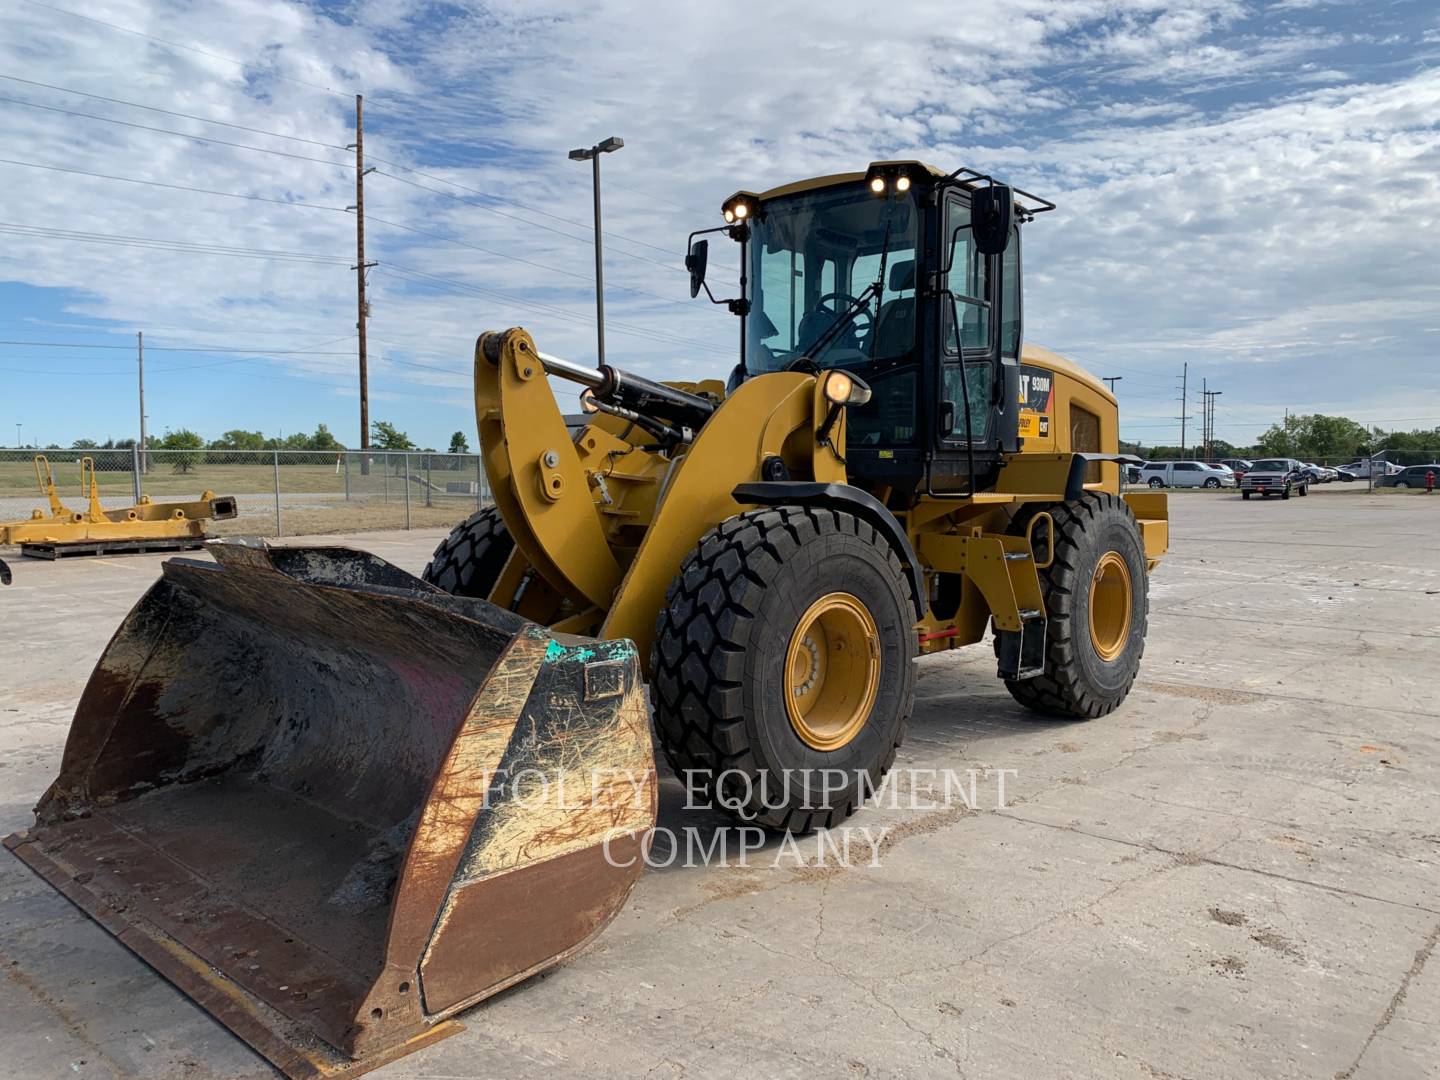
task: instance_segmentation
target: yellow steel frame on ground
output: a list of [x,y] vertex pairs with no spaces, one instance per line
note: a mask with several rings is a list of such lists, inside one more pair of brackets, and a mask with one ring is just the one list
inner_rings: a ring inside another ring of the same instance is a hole
[[[567,430],[532,337],[519,329],[480,336],[475,353],[476,408],[482,453],[496,503],[516,546],[488,599],[557,630],[633,640],[647,663],[658,611],[683,561],[712,527],[747,508],[731,496],[737,485],[758,480],[766,458],[780,458],[789,478],[847,484],[843,410],[824,444],[817,437],[831,408],[818,377],[798,371],[747,379],[729,394],[689,445],[665,454],[643,444],[647,437],[624,420],[600,413],[576,435]],[[1076,451],[1117,453],[1118,427],[1114,397],[1089,374],[1053,352],[1026,346],[1025,362],[1051,371],[1054,385],[1047,436],[1004,458],[993,490],[957,498],[923,496],[895,499],[887,488],[873,492],[903,524],[929,590],[943,577],[958,585],[958,599],[945,618],[930,612],[915,625],[922,652],[951,648],[981,640],[992,621],[998,630],[1019,630],[1023,619],[1045,608],[1031,537],[1012,525],[1026,505],[1064,502]],[[1166,551],[1169,511],[1164,493],[1126,494],[1138,524],[1150,569]],[[1120,465],[1108,460],[1092,466],[1084,491],[1120,494]],[[1074,446],[1072,409],[1099,418],[1098,445]],[[675,384],[719,399],[720,384]]]
[[88,506],[84,512],[70,511],[59,498],[48,461],[44,455],[35,455],[36,482],[49,501],[50,513],[35,509],[29,519],[0,523],[0,544],[58,544],[105,540],[148,540],[204,537],[204,519],[236,517],[236,505],[233,497],[218,497],[207,489],[199,500],[173,503],[154,503],[145,495],[133,506],[105,511],[100,501],[93,459],[87,456],[81,459],[82,486],[88,489]]

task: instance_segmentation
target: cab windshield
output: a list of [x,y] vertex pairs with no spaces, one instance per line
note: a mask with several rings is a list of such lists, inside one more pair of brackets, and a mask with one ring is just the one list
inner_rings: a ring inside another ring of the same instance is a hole
[[[880,198],[860,182],[766,202],[752,221],[751,267],[752,303],[748,321],[746,368],[751,375],[783,370],[803,356],[823,368],[855,368],[874,363],[889,366],[910,356],[915,343],[915,264],[919,214],[909,198]],[[878,283],[878,288],[857,307],[856,300]]]

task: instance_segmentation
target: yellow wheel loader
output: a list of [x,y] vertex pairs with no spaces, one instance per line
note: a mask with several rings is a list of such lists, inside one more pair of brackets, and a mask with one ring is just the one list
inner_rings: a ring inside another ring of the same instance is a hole
[[[999,675],[1023,706],[1053,715],[1093,719],[1119,706],[1137,674],[1147,622],[1147,575],[1167,546],[1165,495],[1121,494],[1116,401],[1096,379],[1057,355],[1022,343],[1021,226],[1052,205],[975,173],[899,161],[726,199],[717,232],[739,244],[741,295],[718,301],[705,283],[709,239],[690,236],[691,286],[740,317],[740,358],[727,381],[668,383],[546,355],[523,329],[481,335],[474,353],[476,420],[494,502],[442,542],[421,581],[364,552],[231,541],[208,544],[215,562],[174,558],[109,643],[79,702],[58,777],[36,807],[36,827],[4,841],[15,854],[295,1080],[356,1075],[454,1030],[452,1014],[573,954],[620,911],[641,867],[657,804],[646,682],[660,746],[690,786],[745,822],[796,832],[834,825],[857,809],[891,766],[913,703],[916,657],[993,638]],[[568,431],[549,377],[580,383],[588,424]]]
[[[1117,401],[1096,378],[1054,353],[1022,343],[1021,226],[1054,205],[967,169],[946,173],[913,161],[882,161],[858,171],[730,197],[717,231],[739,245],[741,296],[719,301],[705,283],[709,240],[692,233],[687,259],[692,288],[740,317],[740,359],[726,383],[659,383],[607,365],[592,369],[544,353],[523,329],[481,335],[474,356],[478,431],[495,505],[464,521],[438,549],[424,577],[449,592],[484,598],[553,629],[636,642],[650,682],[658,739],[672,767],[719,806],[745,821],[795,832],[836,825],[860,806],[890,767],[912,706],[915,656],[979,642],[992,627],[999,674],[1020,704],[1048,715],[1097,718],[1121,704],[1137,673],[1147,625],[1147,574],[1166,549],[1169,523],[1164,495],[1121,493]],[[545,376],[578,382],[589,425],[572,437]]]

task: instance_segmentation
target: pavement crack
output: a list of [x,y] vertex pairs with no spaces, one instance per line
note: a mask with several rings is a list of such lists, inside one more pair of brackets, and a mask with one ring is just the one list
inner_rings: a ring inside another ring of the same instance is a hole
[[29,996],[59,1019],[66,1031],[119,1080],[129,1080],[134,1076],[108,1055],[103,1047],[88,1035],[81,1021],[38,982],[20,968],[17,961],[0,951],[0,962],[9,980],[26,992]]
[[1335,1074],[1335,1080],[1350,1080],[1357,1070],[1370,1047],[1381,1032],[1391,1023],[1405,999],[1412,981],[1419,975],[1440,941],[1440,923],[1436,923],[1416,953],[1412,963],[1402,977],[1399,985],[1387,1005],[1368,1034],[1351,1064],[1345,1069]]
[[1083,829],[1076,826],[1059,824],[997,811],[999,815],[1024,824],[1064,831],[1145,851],[1171,856],[1191,864],[1205,864],[1318,889],[1340,895],[1439,916],[1440,910],[1418,904],[1392,899],[1296,876],[1243,865],[1209,856],[1164,847],[1153,843],[1122,838]]

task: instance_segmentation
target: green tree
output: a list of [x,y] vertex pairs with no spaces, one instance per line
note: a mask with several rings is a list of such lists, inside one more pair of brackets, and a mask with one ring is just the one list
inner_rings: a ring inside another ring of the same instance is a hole
[[415,445],[409,438],[407,434],[397,429],[393,423],[377,419],[372,426],[372,438],[375,448],[383,450],[403,451],[416,449]]
[[457,431],[452,434],[448,452],[451,453],[469,453],[469,448],[467,439],[464,431]]
[[75,440],[72,444],[71,449],[80,450],[89,450],[98,449],[99,445],[95,440],[84,438]]
[[1272,425],[1257,441],[1257,451],[1264,456],[1292,457],[1304,460],[1351,458],[1368,452],[1372,441],[1367,428],[1347,417],[1318,414],[1288,415],[1281,423]]
[[310,438],[308,448],[323,451],[338,451],[346,449],[334,436],[329,430],[326,424],[319,423],[314,433]]
[[202,456],[199,452],[205,448],[205,440],[197,433],[189,429],[182,428],[177,431],[168,431],[160,441],[160,449],[173,452],[165,455],[172,465],[174,471],[178,473],[188,473],[200,460]]
[[241,429],[233,429],[223,433],[220,437],[209,444],[210,449],[231,450],[260,450],[266,448],[266,439],[263,433],[259,431],[248,431]]

